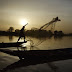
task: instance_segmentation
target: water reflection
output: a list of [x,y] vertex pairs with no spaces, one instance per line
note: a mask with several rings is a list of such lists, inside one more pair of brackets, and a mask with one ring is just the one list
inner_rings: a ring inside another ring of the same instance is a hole
[[9,40],[12,41],[13,40],[13,36],[9,36]]
[[54,38],[55,40],[60,39],[60,40],[64,37],[62,36],[54,36]]
[[52,72],[57,72],[57,68],[58,69],[52,62],[48,62],[48,60],[36,59],[38,60],[32,59],[23,59],[25,60],[20,60],[12,64],[7,66],[7,67],[2,69],[1,72],[5,72],[14,70],[19,68],[26,67],[26,66],[39,64],[47,63],[48,65],[51,69],[52,70],[54,71]]
[[[26,37],[27,42],[27,46],[26,44],[27,48],[31,47],[31,50],[33,46],[34,47],[36,48],[33,48],[34,50],[38,50],[36,49],[40,50],[44,50],[53,49],[66,48],[72,47],[72,37],[52,37],[40,38]],[[18,37],[15,36],[11,37],[10,36],[10,40],[8,36],[0,36],[0,40],[1,44],[3,41],[4,43],[9,42],[17,42],[18,38]],[[22,39],[19,41],[22,42],[24,40]],[[31,46],[30,47],[30,45],[31,45]]]
[[41,50],[36,46],[26,44],[22,44],[22,45],[19,46],[21,47],[17,47],[18,52],[19,50],[22,51],[33,50]]
[[[32,38],[32,37],[27,37],[27,40],[29,40],[26,44],[27,47],[22,47],[18,49],[26,51],[25,50],[29,50],[30,49],[30,50],[48,50],[48,49],[67,48],[68,47],[69,48],[69,47],[72,47],[72,37],[50,37],[50,38],[48,37],[47,38]],[[18,69],[19,67],[25,67],[30,65],[36,65],[36,64],[40,64],[41,63],[42,64],[42,63],[48,63],[48,66],[55,72],[59,69],[53,65],[51,62],[48,62],[48,60],[40,60],[40,59],[36,59],[36,60],[30,60],[30,59],[29,60],[28,59],[20,60],[18,62],[16,62],[8,66],[2,70],[2,72],[8,71],[8,70],[12,70],[17,68]],[[2,36],[0,37],[0,40],[1,42],[3,41],[4,42],[5,41],[5,42],[10,42],[11,41],[11,42],[16,42],[18,38],[19,38],[14,36],[9,38],[7,36],[5,36],[4,37]],[[31,38],[29,39],[29,38]],[[31,39],[31,40],[30,39]],[[21,40],[22,41],[22,40]]]

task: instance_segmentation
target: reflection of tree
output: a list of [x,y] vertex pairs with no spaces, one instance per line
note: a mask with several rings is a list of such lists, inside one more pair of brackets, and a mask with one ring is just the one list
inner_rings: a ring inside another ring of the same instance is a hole
[[9,40],[12,41],[13,40],[13,36],[9,36]]
[[54,36],[54,39],[56,40],[60,39],[58,40],[62,40],[63,36]]

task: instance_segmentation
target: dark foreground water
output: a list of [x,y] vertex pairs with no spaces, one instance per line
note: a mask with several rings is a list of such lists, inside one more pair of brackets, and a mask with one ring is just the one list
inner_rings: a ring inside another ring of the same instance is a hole
[[[8,72],[72,72],[72,59],[57,61],[51,62],[39,64],[38,62],[38,64],[36,63],[35,65],[29,64],[31,65],[24,65],[28,62],[24,61],[26,63],[24,63],[21,61],[19,61],[19,58],[15,56],[13,56],[0,52],[0,70]],[[22,45],[27,47],[27,50],[46,50],[53,49],[68,48],[72,48],[72,37],[68,37],[54,38],[55,37],[48,38],[50,37],[44,38],[38,38],[26,37],[26,41],[27,40],[29,41],[25,44]],[[0,42],[16,42],[18,38],[18,37],[13,36],[13,37],[4,36],[0,36]],[[11,50],[16,50],[18,49],[14,47],[12,48],[8,48]],[[22,41],[23,41],[23,39],[19,40]]]

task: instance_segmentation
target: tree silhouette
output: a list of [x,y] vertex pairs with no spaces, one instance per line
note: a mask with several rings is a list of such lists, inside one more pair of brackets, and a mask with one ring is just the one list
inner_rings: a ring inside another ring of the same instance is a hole
[[21,30],[17,29],[16,28],[15,33],[20,33],[20,31]]
[[13,32],[14,28],[12,27],[11,26],[8,30],[9,32]]

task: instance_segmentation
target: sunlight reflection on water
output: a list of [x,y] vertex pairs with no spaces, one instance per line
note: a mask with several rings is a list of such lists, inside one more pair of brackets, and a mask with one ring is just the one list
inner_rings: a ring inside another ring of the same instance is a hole
[[[49,38],[50,37],[44,38],[36,38],[30,37],[26,37],[27,43],[22,44],[22,46],[26,47],[24,46],[26,46],[27,50],[31,49],[36,50],[42,50],[55,49],[64,48],[68,48],[72,47],[72,37],[68,37],[56,38],[53,37]],[[3,43],[8,42],[17,42],[18,38],[19,37],[13,36],[11,41],[11,38],[10,41],[8,36],[0,36],[0,42],[5,42]],[[23,42],[25,40],[21,39],[20,38],[20,42]]]

